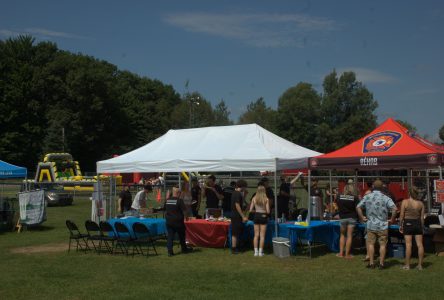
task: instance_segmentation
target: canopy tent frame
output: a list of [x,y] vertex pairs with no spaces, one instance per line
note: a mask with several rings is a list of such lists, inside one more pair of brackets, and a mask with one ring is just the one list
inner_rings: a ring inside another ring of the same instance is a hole
[[[418,136],[409,132],[406,128],[393,119],[389,118],[375,129],[364,137],[332,152],[309,159],[309,168],[313,170],[355,170],[355,174],[357,175],[358,170],[364,171],[385,170],[407,170],[408,174],[408,187],[413,186],[413,170],[425,170],[428,184],[429,169],[434,167],[439,169],[440,177],[442,177],[442,166],[444,163],[444,146],[440,145],[436,145]],[[428,191],[427,208],[430,210],[432,199]]]
[[[246,125],[220,126],[188,129],[170,130],[164,135],[141,147],[132,151],[114,158],[97,162],[97,174],[106,173],[159,172],[198,172],[269,171],[274,172],[274,179],[275,191],[277,187],[277,172],[286,169],[308,168],[308,159],[322,153],[305,148],[290,142],[268,131],[256,124],[248,124]],[[277,212],[277,192],[275,193],[275,211]],[[275,212],[275,227],[277,235],[277,214]]]

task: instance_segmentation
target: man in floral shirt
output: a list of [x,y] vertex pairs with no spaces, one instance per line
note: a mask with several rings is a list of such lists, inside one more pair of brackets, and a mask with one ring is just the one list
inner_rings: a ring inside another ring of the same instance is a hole
[[[357,206],[357,211],[361,222],[366,222],[367,230],[367,242],[369,261],[368,268],[374,268],[374,247],[376,240],[378,240],[379,246],[380,259],[378,269],[384,269],[384,262],[386,251],[386,246],[388,239],[388,228],[389,224],[388,217],[389,209],[392,213],[390,223],[394,223],[396,215],[396,206],[392,200],[381,192],[383,185],[382,181],[376,179],[373,185],[373,191],[365,196],[363,198]],[[366,216],[363,215],[362,208],[363,206],[366,212]]]

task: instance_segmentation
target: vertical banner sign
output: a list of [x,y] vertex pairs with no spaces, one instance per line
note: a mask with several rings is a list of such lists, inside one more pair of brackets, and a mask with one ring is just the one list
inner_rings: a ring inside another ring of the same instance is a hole
[[20,223],[28,225],[38,225],[46,220],[46,206],[44,194],[43,190],[38,191],[34,191],[24,192],[19,193],[20,218]]
[[444,203],[444,180],[435,180],[434,183],[435,190],[436,196],[436,202]]

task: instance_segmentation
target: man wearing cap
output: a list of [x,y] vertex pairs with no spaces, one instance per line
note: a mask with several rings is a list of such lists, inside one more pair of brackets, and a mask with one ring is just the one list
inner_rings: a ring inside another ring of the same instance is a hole
[[147,203],[148,193],[152,192],[152,186],[147,184],[146,186],[145,184],[143,190],[139,191],[134,198],[133,202],[132,203],[131,208],[137,211],[138,211],[142,208],[146,208],[147,207]]
[[[381,180],[375,180],[373,184],[373,188],[372,192],[364,196],[356,208],[359,218],[363,222],[367,222],[367,242],[369,261],[368,268],[374,268],[374,246],[377,239],[380,246],[379,250],[380,256],[378,269],[384,269],[384,262],[386,251],[386,246],[388,239],[388,229],[389,223],[388,219],[389,209],[392,213],[391,216],[390,223],[394,223],[396,215],[396,206],[390,197],[388,197],[382,193],[383,184]],[[366,216],[363,215],[362,207],[365,207],[366,212]]]

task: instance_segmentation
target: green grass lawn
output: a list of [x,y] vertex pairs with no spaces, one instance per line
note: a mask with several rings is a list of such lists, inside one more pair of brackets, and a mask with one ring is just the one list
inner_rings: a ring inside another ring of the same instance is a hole
[[55,245],[68,242],[68,232],[65,226],[65,220],[70,219],[83,226],[84,221],[90,217],[90,203],[86,198],[82,199],[76,198],[73,206],[48,208],[48,220],[38,229],[29,230],[19,234],[15,232],[0,232],[0,299],[115,299],[120,298],[137,299],[192,299],[230,298],[243,299],[288,299],[292,298],[319,299],[343,299],[347,298],[374,299],[443,299],[444,287],[441,281],[444,274],[444,258],[430,254],[425,258],[425,271],[412,270],[408,271],[400,270],[401,261],[394,259],[388,259],[388,268],[384,270],[369,270],[364,268],[363,255],[358,255],[352,260],[338,259],[324,248],[317,249],[314,258],[309,259],[304,256],[296,256],[286,259],[279,259],[270,254],[262,258],[254,257],[252,250],[233,257],[228,250],[201,248],[190,254],[167,257],[164,241],[158,243],[158,256],[143,257],[139,256],[132,257],[65,252],[16,253],[17,248],[50,244]]

